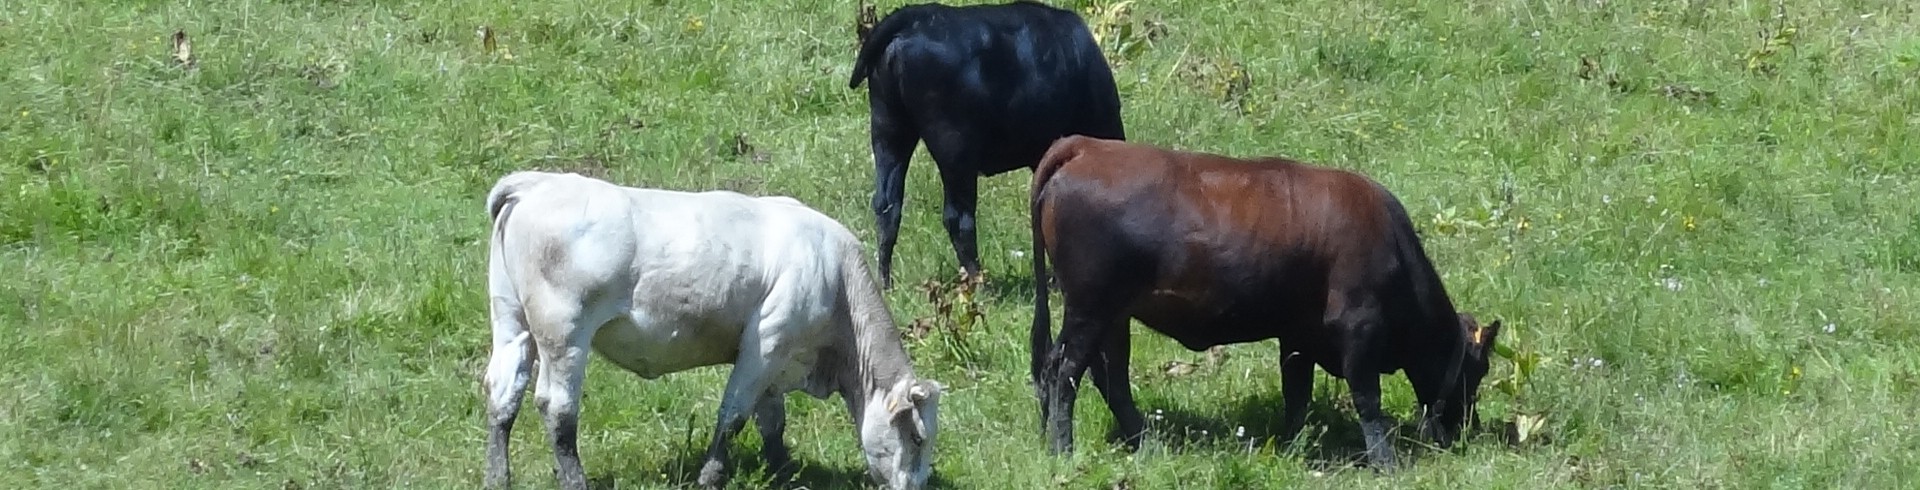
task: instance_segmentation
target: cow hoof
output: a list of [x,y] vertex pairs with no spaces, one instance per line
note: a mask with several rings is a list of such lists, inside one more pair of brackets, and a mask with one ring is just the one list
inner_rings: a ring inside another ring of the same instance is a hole
[[1393,473],[1397,468],[1397,464],[1394,457],[1390,454],[1373,454],[1368,459],[1368,466],[1377,473],[1384,474]]
[[762,457],[769,473],[775,473],[786,470],[791,463],[791,459],[790,452],[784,447],[768,445],[763,447]]
[[709,461],[703,465],[698,478],[698,483],[701,487],[708,488],[718,488],[726,483],[726,479],[724,464],[719,461]]

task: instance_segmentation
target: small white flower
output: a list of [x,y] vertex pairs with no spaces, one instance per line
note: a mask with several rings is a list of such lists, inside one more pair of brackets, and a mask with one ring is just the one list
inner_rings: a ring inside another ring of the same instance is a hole
[[1680,291],[1684,289],[1684,284],[1677,278],[1665,278],[1660,283],[1667,289],[1671,291]]
[[1828,323],[1824,326],[1823,330],[1825,333],[1830,334],[1835,333],[1836,329],[1836,325],[1833,323]]
[[1012,257],[1017,258],[1024,258],[1026,254],[1023,250],[1010,250],[1009,252]]
[[1648,204],[1653,204],[1657,203],[1657,198],[1653,195],[1649,195],[1646,200],[1647,205]]
[[1245,437],[1246,430],[1244,426],[1236,426],[1235,438]]
[[1603,193],[1602,200],[1603,204],[1611,204],[1612,202],[1611,196]]

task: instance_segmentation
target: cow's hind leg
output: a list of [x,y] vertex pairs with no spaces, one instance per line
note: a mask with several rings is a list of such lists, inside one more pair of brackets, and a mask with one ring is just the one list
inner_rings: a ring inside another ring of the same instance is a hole
[[504,269],[503,261],[497,246],[491,246],[489,272],[490,319],[492,334],[492,350],[483,381],[487,405],[487,423],[489,434],[486,452],[486,470],[483,484],[488,488],[507,488],[512,484],[509,456],[510,435],[528,386],[535,352],[520,299]]
[[1100,328],[1105,332],[1100,351],[1091,370],[1092,381],[1101,394],[1109,410],[1115,418],[1120,437],[1129,450],[1137,450],[1145,430],[1145,421],[1133,398],[1129,380],[1130,350],[1130,338],[1125,317],[1121,317],[1118,322],[1110,322]]
[[1282,355],[1281,366],[1283,397],[1283,437],[1290,439],[1298,435],[1304,427],[1308,408],[1313,392],[1314,378],[1313,374],[1314,362],[1299,352],[1287,352]]
[[980,273],[977,245],[976,219],[978,176],[973,170],[973,162],[962,156],[936,155],[936,158],[947,156],[943,162],[941,175],[944,192],[943,223],[962,270],[963,276],[970,279]]
[[594,332],[607,318],[584,318],[575,307],[564,313],[532,314],[533,328],[541,337],[536,343],[540,361],[540,371],[535,391],[535,401],[544,417],[555,460],[555,473],[561,488],[568,490],[585,490],[587,485],[577,446],[578,425],[582,387],[589,357],[590,342]]
[[883,288],[891,288],[893,255],[903,214],[904,189],[911,156],[919,140],[919,135],[908,118],[898,114],[898,99],[884,99],[876,86],[870,93],[870,137],[875,166],[875,189],[871,204],[876,220],[878,239],[876,244],[879,273]]
[[1107,322],[1099,321],[1083,307],[1077,307],[1070,300],[1063,313],[1062,327],[1055,345],[1047,361],[1047,370],[1050,374],[1043,402],[1043,417],[1049,441],[1049,451],[1056,454],[1072,451],[1073,438],[1073,412],[1079,381],[1098,351],[1107,327]]
[[491,356],[483,381],[487,397],[487,420],[489,435],[486,456],[487,467],[484,484],[488,488],[507,488],[512,484],[509,456],[510,435],[530,378],[534,353],[533,342],[526,328],[517,300],[497,296],[493,301],[492,321],[493,325],[493,342]]
[[791,460],[788,447],[784,441],[784,432],[786,425],[785,395],[778,393],[769,392],[763,394],[757,405],[754,417],[762,442],[762,456],[770,473],[782,470]]

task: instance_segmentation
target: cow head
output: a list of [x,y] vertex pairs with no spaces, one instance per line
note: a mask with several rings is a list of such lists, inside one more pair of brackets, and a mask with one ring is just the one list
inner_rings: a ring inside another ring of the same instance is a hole
[[1458,397],[1443,397],[1437,424],[1429,435],[1442,447],[1448,447],[1460,434],[1463,427],[1470,417],[1475,417],[1474,411],[1481,382],[1490,368],[1490,360],[1494,352],[1495,341],[1501,327],[1500,321],[1496,320],[1483,327],[1471,314],[1459,313],[1458,325],[1465,337],[1465,352],[1461,359],[1461,364],[1455,388]]
[[923,488],[931,474],[934,442],[937,429],[938,404],[942,388],[938,383],[905,377],[890,388],[869,400],[863,414],[860,430],[861,442],[871,477],[888,488],[898,490],[913,490]]

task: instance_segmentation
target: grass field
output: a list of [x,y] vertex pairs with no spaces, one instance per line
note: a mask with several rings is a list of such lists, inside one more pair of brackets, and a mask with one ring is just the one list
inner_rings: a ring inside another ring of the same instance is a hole
[[[1912,488],[1920,483],[1920,68],[1920,20],[1913,2],[1871,0],[1263,1],[1139,1],[1110,40],[1131,137],[1139,142],[1237,155],[1283,155],[1366,172],[1405,201],[1460,308],[1509,325],[1501,338],[1530,369],[1499,360],[1480,408],[1489,429],[1448,453],[1403,440],[1412,468],[1383,476],[1352,464],[1362,442],[1343,385],[1321,375],[1310,431],[1298,440],[1273,440],[1279,427],[1278,351],[1272,343],[1236,345],[1211,358],[1136,327],[1134,387],[1156,426],[1147,450],[1131,456],[1100,440],[1112,423],[1091,387],[1081,394],[1078,453],[1046,458],[1023,348],[1029,310],[1024,171],[982,181],[981,252],[992,279],[974,304],[985,320],[969,327],[937,327],[908,346],[921,372],[946,384],[936,484],[944,488]],[[487,351],[483,194],[496,178],[518,168],[569,169],[630,185],[794,195],[872,238],[865,90],[848,90],[854,8],[851,1],[110,1],[12,0],[0,9],[0,385],[0,488],[454,488],[479,486],[484,438],[478,375]],[[588,376],[580,444],[590,479],[617,488],[690,487],[714,416],[725,368],[702,369],[648,382],[596,361]],[[900,320],[940,319],[921,281],[952,279],[955,263],[939,223],[938,181],[923,150],[913,171],[892,306]],[[841,404],[793,396],[796,487],[858,488],[863,467]],[[550,488],[551,458],[538,417],[521,417],[513,459],[522,487]],[[766,486],[750,430],[736,447],[736,488]],[[1403,377],[1386,377],[1388,411],[1406,421],[1414,403]],[[176,62],[170,37],[177,28],[190,35],[192,67]],[[1525,442],[1500,434],[1516,419],[1531,428]],[[497,34],[492,52],[475,35],[483,24]]]

